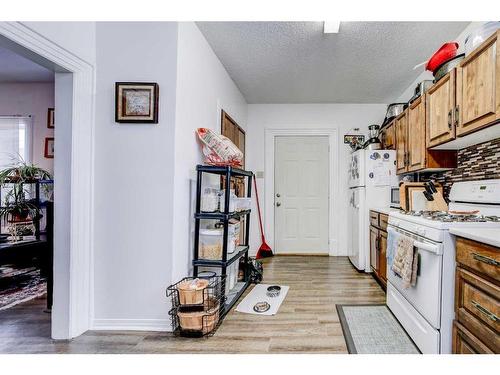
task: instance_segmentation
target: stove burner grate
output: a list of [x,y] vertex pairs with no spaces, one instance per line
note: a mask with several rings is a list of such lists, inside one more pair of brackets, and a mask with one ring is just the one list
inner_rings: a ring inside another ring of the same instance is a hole
[[448,222],[500,222],[500,216],[490,216],[467,214],[451,214],[447,212],[443,211],[410,211],[405,213],[408,215],[419,217],[435,221]]

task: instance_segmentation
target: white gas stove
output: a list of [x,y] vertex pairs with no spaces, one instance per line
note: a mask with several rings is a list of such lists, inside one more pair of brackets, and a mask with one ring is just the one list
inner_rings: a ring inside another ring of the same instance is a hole
[[[458,182],[453,185],[450,192],[449,212],[390,212],[388,234],[393,238],[403,235],[413,238],[419,261],[416,285],[407,289],[403,288],[401,279],[392,272],[389,263],[387,269],[387,304],[419,348],[424,353],[451,353],[452,335],[452,323],[454,314],[455,237],[448,232],[451,227],[477,228],[500,227],[500,180]],[[397,246],[397,241],[388,241],[388,246]],[[449,213],[453,211],[461,213],[454,215]]]

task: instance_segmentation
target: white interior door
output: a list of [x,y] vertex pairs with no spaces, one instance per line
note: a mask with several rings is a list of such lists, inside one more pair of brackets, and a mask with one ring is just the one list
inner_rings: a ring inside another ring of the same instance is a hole
[[329,138],[325,136],[277,136],[275,140],[275,190],[274,194],[275,222],[275,252],[279,254],[329,254],[329,248],[329,222]]

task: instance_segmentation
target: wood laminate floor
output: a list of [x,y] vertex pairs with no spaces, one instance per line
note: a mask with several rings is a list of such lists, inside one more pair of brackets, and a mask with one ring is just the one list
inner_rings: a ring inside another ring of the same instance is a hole
[[385,294],[370,275],[356,272],[346,257],[277,256],[265,260],[264,282],[289,285],[290,290],[277,315],[269,317],[238,313],[233,310],[227,315],[225,320],[213,337],[198,339],[175,338],[168,333],[121,331],[90,331],[79,337],[70,341],[55,341],[50,339],[50,315],[43,312],[44,299],[31,301],[0,312],[0,353],[299,353],[348,353],[335,307],[337,303],[352,304],[385,303]]

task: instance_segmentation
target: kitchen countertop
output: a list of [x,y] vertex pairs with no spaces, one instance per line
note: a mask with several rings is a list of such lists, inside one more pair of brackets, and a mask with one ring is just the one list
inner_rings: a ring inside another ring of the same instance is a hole
[[486,244],[497,247],[500,247],[500,227],[477,228],[452,228],[448,229],[450,233],[455,235]]
[[397,209],[389,207],[374,207],[370,208],[371,211],[375,211],[383,214],[390,215],[388,214],[392,211],[398,211]]

